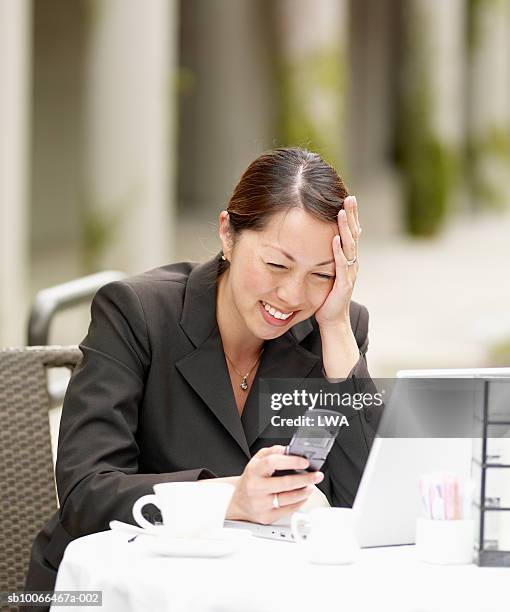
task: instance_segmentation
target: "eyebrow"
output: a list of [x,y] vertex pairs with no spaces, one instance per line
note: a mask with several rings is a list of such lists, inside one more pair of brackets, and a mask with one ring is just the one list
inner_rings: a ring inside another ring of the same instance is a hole
[[[263,246],[269,247],[278,250],[290,260],[294,263],[295,261],[294,257],[279,247],[268,244],[263,244]],[[334,263],[335,259],[332,259],[316,264],[315,265],[314,267],[317,267],[332,263]]]

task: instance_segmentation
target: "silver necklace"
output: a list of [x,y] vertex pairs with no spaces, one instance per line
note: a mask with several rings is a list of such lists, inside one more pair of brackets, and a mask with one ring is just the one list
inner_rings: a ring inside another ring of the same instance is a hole
[[261,358],[264,349],[262,348],[258,357],[254,364],[251,367],[246,374],[243,375],[241,372],[239,372],[230,358],[225,351],[225,355],[232,366],[235,372],[240,376],[242,380],[240,384],[240,388],[245,392],[248,388],[248,383],[247,381],[249,376],[254,368],[258,363]]

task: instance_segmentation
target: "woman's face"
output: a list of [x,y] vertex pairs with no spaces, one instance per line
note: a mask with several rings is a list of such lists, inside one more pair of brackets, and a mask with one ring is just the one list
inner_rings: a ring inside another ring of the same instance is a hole
[[243,231],[231,252],[224,248],[231,262],[228,275],[229,293],[232,304],[233,316],[245,325],[256,338],[267,340],[280,336],[297,323],[310,317],[322,305],[334,285],[335,269],[331,238],[338,232],[336,224],[319,221],[301,208],[292,208],[274,215],[263,231]]

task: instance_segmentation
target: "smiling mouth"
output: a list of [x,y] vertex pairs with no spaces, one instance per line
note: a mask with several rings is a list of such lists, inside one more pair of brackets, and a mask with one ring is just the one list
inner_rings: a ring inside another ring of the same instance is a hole
[[289,312],[281,311],[270,304],[266,302],[261,301],[262,306],[269,316],[278,321],[285,321],[291,318],[297,311],[291,311]]

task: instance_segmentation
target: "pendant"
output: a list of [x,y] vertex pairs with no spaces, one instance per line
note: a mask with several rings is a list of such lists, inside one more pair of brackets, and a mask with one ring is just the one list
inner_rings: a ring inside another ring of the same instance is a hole
[[242,381],[240,385],[240,388],[244,391],[246,391],[248,389],[247,376],[244,376]]

